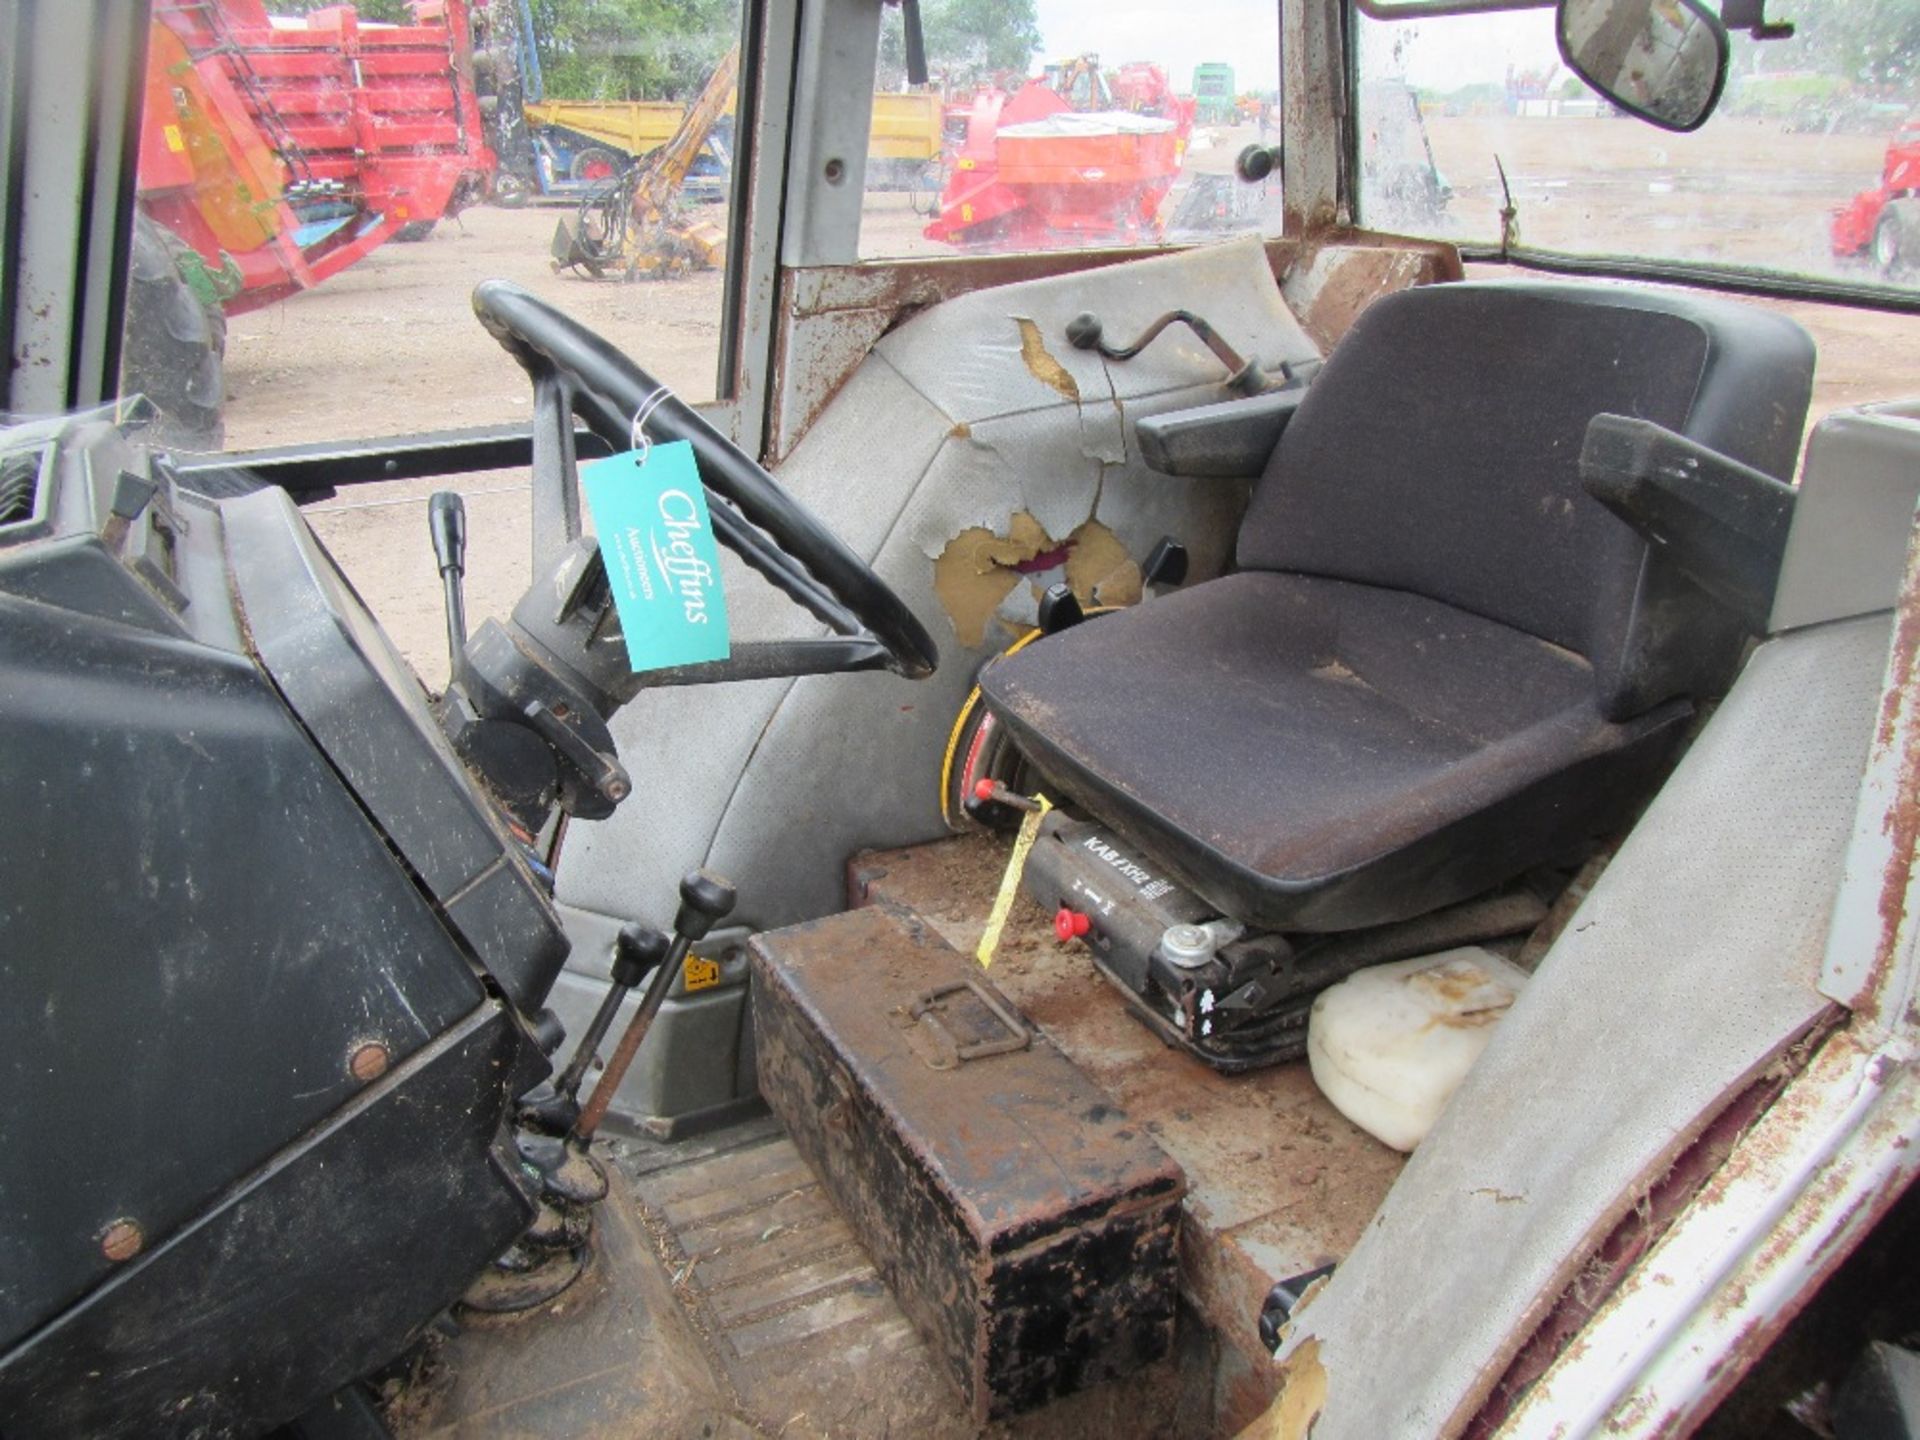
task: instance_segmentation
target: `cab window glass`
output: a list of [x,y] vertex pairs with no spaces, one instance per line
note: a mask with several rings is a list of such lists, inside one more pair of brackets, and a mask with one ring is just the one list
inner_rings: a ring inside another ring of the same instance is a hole
[[1375,228],[1496,244],[1510,193],[1513,237],[1523,245],[1574,253],[1704,262],[1907,287],[1920,283],[1920,128],[1910,89],[1920,54],[1920,10],[1896,0],[1853,0],[1846,4],[1793,6],[1794,39],[1760,42],[1736,31],[1726,89],[1717,113],[1695,133],[1671,133],[1618,113],[1565,67],[1556,48],[1552,10],[1381,22],[1358,15],[1361,217]]
[[530,413],[524,375],[475,321],[468,297],[478,281],[500,276],[520,283],[617,341],[689,401],[716,399],[741,0],[538,0],[366,0],[356,8],[304,0],[153,0],[122,380],[123,393],[145,392],[165,413],[161,437],[180,448],[244,448],[507,422]]
[[883,24],[859,250],[869,258],[1188,242],[1248,231],[1277,234],[1282,223],[1279,175],[1252,186],[1234,178],[1233,159],[1248,142],[1278,140],[1278,7],[1267,0],[1198,0],[1180,7],[1092,5],[1082,0],[922,0],[930,84],[907,86],[901,21],[890,9]]

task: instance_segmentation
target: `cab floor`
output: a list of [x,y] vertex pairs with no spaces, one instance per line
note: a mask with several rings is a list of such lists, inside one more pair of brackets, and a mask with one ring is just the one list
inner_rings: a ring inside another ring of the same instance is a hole
[[[716,1436],[956,1437],[980,1434],[1110,1437],[1234,1434],[1272,1400],[1273,1370],[1257,1337],[1258,1307],[1273,1282],[1344,1257],[1377,1209],[1404,1160],[1348,1123],[1321,1097],[1304,1063],[1225,1077],[1156,1039],[1094,970],[1081,948],[1056,942],[1049,918],[1024,899],[1014,908],[989,977],[1082,1071],[1151,1132],[1188,1174],[1181,1244],[1183,1306],[1175,1355],[1160,1365],[1001,1427],[978,1428],[777,1121],[767,1116],[680,1143],[608,1139],[616,1186],[599,1211],[597,1267],[545,1311],[508,1324],[475,1321],[442,1345],[430,1377],[398,1408],[401,1437]],[[856,900],[912,911],[965,953],[976,945],[1005,863],[1004,843],[981,835],[857,857],[849,870]]]
[[550,1307],[513,1321],[471,1318],[439,1345],[430,1374],[392,1419],[399,1440],[433,1437],[746,1436],[922,1437],[1017,1436],[1105,1437],[1201,1435],[1210,1431],[1210,1400],[1199,1388],[1209,1367],[1174,1359],[1011,1423],[983,1429],[975,1424],[777,1121],[764,1116],[696,1140],[670,1144],[615,1138],[601,1148],[614,1167],[613,1190],[597,1212],[595,1267]]

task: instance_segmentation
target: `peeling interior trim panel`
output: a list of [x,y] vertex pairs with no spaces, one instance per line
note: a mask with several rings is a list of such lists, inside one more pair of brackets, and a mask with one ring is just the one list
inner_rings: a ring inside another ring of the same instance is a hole
[[1434,1130],[1416,1151],[1366,1235],[1320,1295],[1300,1310],[1281,1354],[1314,1337],[1329,1383],[1314,1440],[1458,1432],[1596,1245],[1722,1107],[1827,1008],[1816,986],[1862,767],[1874,726],[1890,629],[1884,614],[1797,632],[1765,643],[1560,938]]
[[[1016,634],[1001,614],[1031,618],[1035,585],[1096,569],[1123,594],[1128,582],[1110,539],[1136,564],[1164,533],[1187,541],[1195,579],[1219,572],[1249,487],[1235,482],[1179,480],[1145,471],[1130,440],[1136,416],[1224,398],[1220,362],[1189,336],[1171,333],[1134,361],[1113,366],[1064,342],[1066,321],[1091,308],[1122,333],[1179,304],[1209,315],[1233,343],[1271,363],[1318,353],[1286,308],[1257,239],[968,295],[918,315],[882,338],[779,470],[781,480],[891,583],[934,633],[943,662],[935,678],[917,684],[869,674],[642,694],[614,720],[640,798],[606,822],[573,826],[558,882],[561,901],[605,914],[665,921],[678,875],[704,857],[739,883],[743,921],[771,927],[841,908],[844,860],[857,847],[913,843],[941,834],[937,769],[951,723],[981,661]],[[1058,565],[1023,574],[966,645],[935,588],[937,557],[972,527],[1005,538],[1023,512],[1054,542],[1080,534],[1091,547],[1067,546]],[[727,604],[738,637],[808,631],[808,618],[753,578],[732,581]],[[1035,375],[1022,354],[1022,317],[1081,398]],[[698,737],[665,754],[659,736]]]

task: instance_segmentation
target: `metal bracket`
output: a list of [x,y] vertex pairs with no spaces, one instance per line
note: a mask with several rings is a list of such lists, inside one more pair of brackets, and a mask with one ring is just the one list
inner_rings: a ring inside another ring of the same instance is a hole
[[[936,1070],[956,1069],[965,1062],[1028,1049],[1034,1034],[1021,1017],[1010,1009],[992,992],[975,980],[970,978],[933,988],[922,993],[904,1014],[910,1026],[923,1021],[940,1042],[942,1053],[936,1056],[921,1055],[929,1067]],[[939,1016],[939,1004],[944,998],[968,990],[1010,1034],[1005,1038],[960,1044]]]

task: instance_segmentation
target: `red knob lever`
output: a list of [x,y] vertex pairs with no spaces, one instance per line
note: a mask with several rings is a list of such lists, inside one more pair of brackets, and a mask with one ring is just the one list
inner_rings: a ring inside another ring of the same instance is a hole
[[975,799],[983,803],[995,802],[1033,813],[1042,808],[1038,802],[1009,789],[999,781],[991,778],[984,778],[975,782],[972,792]]
[[1088,916],[1062,906],[1058,910],[1054,919],[1054,928],[1057,937],[1064,942],[1083,937],[1089,932],[1091,922]]

